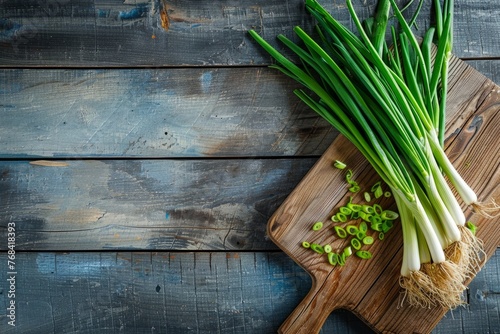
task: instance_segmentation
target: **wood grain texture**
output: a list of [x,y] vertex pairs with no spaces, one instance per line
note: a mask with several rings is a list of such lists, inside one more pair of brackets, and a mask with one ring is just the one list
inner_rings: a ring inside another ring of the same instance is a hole
[[[292,91],[299,86],[276,71],[265,68],[206,68],[194,69],[66,70],[0,70],[0,157],[10,158],[125,157],[177,157],[292,156],[321,155],[338,133],[334,129],[297,99]],[[500,83],[500,61],[477,61],[469,61],[473,67],[495,82]]]
[[[16,246],[19,250],[98,250],[107,249],[222,250],[226,249],[243,250],[276,249],[275,245],[265,237],[266,221],[315,162],[315,157],[310,159],[175,160],[66,160],[67,166],[43,166],[31,164],[27,161],[0,161],[0,240],[6,240],[8,222],[15,222],[18,227]],[[7,244],[0,241],[0,249],[6,250]]]
[[15,158],[40,157],[189,157],[321,155],[338,133],[296,98],[292,91],[299,86],[274,70],[266,68],[208,69],[193,69],[70,70],[0,70],[0,157]]
[[[358,172],[353,176],[364,189],[369,189],[378,179],[377,175],[358,151],[343,137],[338,137],[279,208],[269,222],[268,232],[272,240],[313,276],[313,284],[309,293],[280,328],[281,333],[317,333],[331,311],[340,308],[346,308],[356,313],[378,332],[389,333],[413,332],[428,334],[446,312],[442,308],[420,309],[400,306],[401,300],[398,278],[401,259],[401,233],[399,225],[392,234],[381,242],[370,246],[370,251],[375,254],[371,261],[356,259],[349,265],[332,267],[325,258],[300,246],[303,240],[321,244],[330,243],[335,250],[342,250],[345,246],[345,239],[332,240],[334,234],[330,227],[312,235],[311,224],[316,221],[328,221],[337,206],[347,202],[351,194],[346,190],[344,171],[332,170],[332,162],[339,159]],[[476,192],[480,200],[493,199],[500,202],[500,88],[481,74],[455,57],[450,63],[450,80],[447,111],[446,152],[464,179]],[[478,216],[466,209],[467,219],[479,224],[478,236],[485,242],[485,252],[490,256],[500,244],[500,232],[496,226],[497,220]],[[340,289],[350,286],[350,282],[359,282],[355,288]]]
[[[17,255],[18,269],[16,284],[17,327],[5,327],[6,307],[0,308],[0,318],[3,333],[37,334],[42,333],[146,332],[151,333],[219,333],[262,334],[275,333],[280,324],[306,293],[311,283],[310,276],[282,252],[197,252],[118,252],[64,253],[44,252],[22,253]],[[499,290],[500,251],[497,252],[471,284],[469,304],[448,314],[434,330],[433,334],[495,333],[499,327],[498,309],[500,305]],[[329,317],[321,333],[367,334],[371,330],[345,311],[339,310]],[[8,287],[3,279],[0,283],[0,305],[6,305]],[[0,254],[0,263],[6,262],[7,258],[4,252]]]
[[[7,280],[0,280],[0,333],[76,332],[81,333],[273,333],[307,294],[312,282],[309,275],[284,254],[265,235],[265,222],[336,137],[335,131],[294,97],[292,90],[297,84],[264,66],[272,61],[245,33],[252,27],[277,47],[275,36],[282,32],[292,37],[291,28],[297,24],[311,30],[312,22],[303,9],[303,0],[274,1],[232,0],[213,1],[125,0],[0,0],[0,270],[6,278],[6,223],[16,222],[18,327],[6,326]],[[496,0],[456,0],[455,53],[493,81],[500,83],[500,35],[499,10]],[[500,253],[499,249],[469,286],[467,307],[448,313],[434,329],[435,334],[500,333]],[[450,131],[447,143],[455,154],[465,148],[478,151],[469,158],[474,163],[488,153],[475,143],[477,133],[492,123],[491,100],[487,94],[458,106],[468,112],[468,119],[455,119],[456,125],[467,122],[465,131]],[[327,318],[320,333],[366,334],[371,330],[349,311],[338,309]],[[322,1],[344,24],[349,24],[345,0]],[[377,0],[353,1],[362,18],[372,13]],[[426,27],[431,0],[425,2],[419,27]],[[470,176],[475,165],[466,162],[462,171]],[[478,106],[486,111],[481,114],[469,112]],[[482,187],[488,179],[475,184]],[[376,294],[364,298],[381,298]]]
[[[304,12],[303,0],[290,0],[285,2],[224,0],[215,2],[190,0],[181,2],[164,0],[132,1],[52,0],[48,1],[34,0],[25,1],[3,0],[0,9],[0,66],[156,66],[215,65],[219,66],[236,65],[268,64],[270,60],[248,37],[246,32],[253,28],[263,33],[265,38],[273,41],[279,32],[291,35],[291,27],[298,25],[311,29],[312,21]],[[494,57],[500,55],[500,13],[495,0],[456,0],[455,45],[454,53],[460,57]],[[321,1],[330,12],[343,23],[350,27],[350,23],[344,0]],[[355,5],[360,17],[364,18],[373,13],[376,1],[355,1]],[[419,23],[420,29],[417,34],[428,25],[431,2],[426,2]]]

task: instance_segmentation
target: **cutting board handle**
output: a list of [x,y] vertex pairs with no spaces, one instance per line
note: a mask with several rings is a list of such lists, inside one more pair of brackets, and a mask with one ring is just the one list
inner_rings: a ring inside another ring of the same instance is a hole
[[[315,279],[313,277],[313,286],[309,292],[285,321],[278,330],[278,333],[285,334],[297,334],[301,333],[308,334],[318,333],[321,329],[324,323],[332,311],[339,307],[335,303],[334,299],[330,292],[325,291],[325,287],[329,285],[321,284],[317,284]],[[328,297],[328,293],[330,293],[330,297]]]

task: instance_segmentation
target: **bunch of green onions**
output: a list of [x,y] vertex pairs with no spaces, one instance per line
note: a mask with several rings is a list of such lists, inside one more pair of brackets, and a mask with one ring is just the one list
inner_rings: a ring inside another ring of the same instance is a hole
[[[282,34],[277,38],[298,57],[302,64],[298,66],[275,49],[254,31],[250,31],[251,36],[278,62],[272,66],[303,85],[308,90],[298,89],[294,92],[299,98],[331,124],[357,147],[392,191],[399,211],[403,234],[403,255],[400,283],[410,304],[426,307],[437,305],[452,308],[461,304],[465,281],[476,274],[485,258],[481,242],[466,225],[466,217],[445,176],[450,182],[465,204],[473,206],[478,211],[484,211],[474,192],[461,177],[447,157],[443,149],[448,68],[452,47],[453,0],[435,1],[436,25],[427,31],[422,41],[417,40],[412,31],[415,15],[408,23],[394,0],[380,0],[374,17],[361,22],[355,12],[351,0],[347,0],[347,6],[358,33],[353,33],[335,19],[315,0],[306,0],[305,6],[317,23],[314,34],[309,34],[299,27],[293,29],[302,42],[296,44]],[[391,9],[400,27],[399,31],[388,24]],[[392,37],[392,47],[388,46],[385,37],[388,28]],[[431,57],[434,42],[437,46],[435,57]]]

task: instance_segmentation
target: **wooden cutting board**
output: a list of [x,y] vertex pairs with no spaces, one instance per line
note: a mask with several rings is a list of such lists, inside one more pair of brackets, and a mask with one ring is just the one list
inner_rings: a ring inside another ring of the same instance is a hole
[[[339,136],[274,214],[268,223],[268,233],[271,239],[312,277],[312,289],[280,328],[280,333],[317,333],[333,310],[340,308],[350,310],[377,332],[386,333],[429,333],[448,310],[438,307],[427,309],[411,307],[406,304],[401,305],[402,296],[398,281],[402,257],[402,237],[399,223],[388,232],[384,240],[377,241],[368,248],[375,255],[368,261],[351,256],[345,266],[330,266],[325,255],[321,256],[301,246],[302,240],[323,244],[330,243],[334,250],[342,250],[346,244],[346,240],[335,238],[330,218],[335,209],[345,204],[352,193],[348,192],[345,180],[345,172],[332,167],[332,161],[342,160],[354,171],[354,178],[363,189],[354,197],[355,202],[362,202],[363,191],[368,190],[379,178],[359,152],[343,136]],[[500,204],[500,88],[481,74],[457,58],[453,58],[450,66],[446,145],[446,152],[457,169],[482,200],[493,198]],[[466,208],[466,217],[478,225],[478,236],[483,240],[488,258],[493,254],[500,241],[499,219],[485,219]],[[317,221],[322,221],[326,223],[321,231],[311,231],[311,225]],[[393,199],[383,199],[383,208],[396,208]]]

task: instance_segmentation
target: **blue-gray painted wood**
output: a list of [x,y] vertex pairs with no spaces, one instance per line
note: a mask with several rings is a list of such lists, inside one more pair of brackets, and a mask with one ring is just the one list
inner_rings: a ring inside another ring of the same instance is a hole
[[[114,333],[219,333],[258,334],[275,333],[283,321],[309,290],[311,281],[308,275],[281,252],[209,252],[187,253],[172,252],[136,253],[124,252],[62,253],[44,252],[24,253],[17,254],[16,295],[16,328],[6,325],[8,320],[6,307],[0,308],[0,327],[3,333],[94,333],[99,332]],[[499,289],[500,251],[497,252],[470,285],[470,298],[467,306],[448,313],[434,330],[434,334],[498,333],[500,329],[500,320],[498,311],[500,307]],[[346,311],[340,310],[332,313],[320,333],[336,333],[365,334],[371,332],[361,321]],[[7,305],[9,286],[6,280],[0,282],[0,305]],[[6,253],[1,253],[0,263],[7,263]]]

